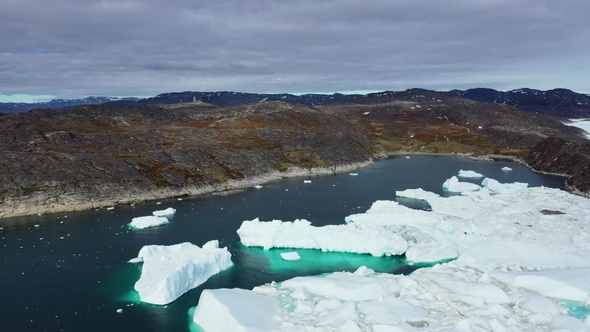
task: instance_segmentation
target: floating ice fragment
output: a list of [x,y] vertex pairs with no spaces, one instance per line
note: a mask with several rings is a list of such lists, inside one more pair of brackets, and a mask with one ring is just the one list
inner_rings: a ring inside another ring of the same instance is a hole
[[489,178],[485,178],[482,182],[482,186],[494,193],[498,194],[499,193],[509,193],[523,190],[528,187],[528,183],[515,182],[513,183],[501,183],[494,179]]
[[312,181],[310,180],[305,180],[302,182],[307,183],[312,183]]
[[143,216],[141,217],[137,217],[133,218],[131,223],[129,223],[129,226],[136,229],[144,229],[146,228],[159,226],[165,224],[169,222],[167,218],[166,217],[154,216]]
[[135,285],[135,289],[139,294],[142,302],[162,305],[172,302],[186,292],[204,283],[207,279],[232,265],[231,256],[227,248],[220,248],[217,239],[205,243],[202,248],[187,242],[170,246],[152,245],[144,246],[140,251],[137,258],[143,260],[142,275]]
[[290,252],[280,253],[282,259],[287,260],[298,260],[301,258],[298,253],[294,251],[295,252]]
[[512,171],[512,168],[505,166],[506,167],[502,167],[501,170],[505,172]]
[[357,173],[349,173],[350,176],[356,176],[359,174]]
[[255,185],[254,188],[259,189],[263,188],[263,186],[261,185]]
[[106,210],[112,210],[115,208],[113,207],[107,207]]
[[116,312],[118,313],[122,313],[123,311],[123,309],[117,309]]
[[452,176],[452,177],[448,179],[444,182],[442,186],[445,191],[457,193],[468,192],[473,191],[477,191],[481,189],[481,187],[475,184],[467,182],[459,182],[458,178],[456,176]]
[[164,210],[159,210],[153,211],[153,215],[158,217],[169,216],[173,215],[176,211],[174,208],[170,208],[170,207]]
[[483,175],[474,171],[470,170],[460,170],[457,176],[460,178],[479,178],[483,177]]

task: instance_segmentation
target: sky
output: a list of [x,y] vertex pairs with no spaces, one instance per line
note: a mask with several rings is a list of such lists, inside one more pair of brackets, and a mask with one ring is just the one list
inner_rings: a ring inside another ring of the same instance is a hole
[[587,16],[590,11],[590,1],[586,0],[337,0],[51,0],[0,0],[0,101],[43,101],[55,98],[82,98],[88,96],[152,96],[167,92],[192,91],[229,91],[271,93],[331,93],[335,92],[401,90],[417,87],[442,91],[480,87],[487,87],[505,91],[525,87],[539,89],[566,88],[583,93],[590,93],[590,24]]

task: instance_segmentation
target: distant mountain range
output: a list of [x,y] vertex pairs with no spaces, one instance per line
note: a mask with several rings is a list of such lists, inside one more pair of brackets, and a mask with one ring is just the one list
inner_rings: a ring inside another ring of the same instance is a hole
[[92,96],[81,99],[55,99],[48,102],[30,103],[18,103],[12,102],[4,103],[0,103],[0,112],[6,113],[23,112],[38,108],[67,109],[77,106],[86,105],[97,105],[115,101],[127,101],[136,100],[140,98],[126,97],[127,98],[108,97],[99,97]]
[[411,89],[400,92],[387,91],[363,95],[359,94],[350,95],[338,94],[310,94],[296,95],[284,93],[276,94],[264,94],[223,91],[219,92],[194,92],[190,91],[166,93],[147,98],[88,97],[83,99],[58,99],[43,103],[0,103],[0,112],[9,113],[26,111],[37,108],[69,109],[75,106],[103,104],[113,106],[130,106],[161,105],[193,102],[210,104],[220,107],[233,106],[257,102],[278,101],[315,107],[329,105],[349,101],[360,101],[364,98],[370,98],[411,91],[423,91],[431,93],[439,93],[443,95],[452,95],[480,102],[502,104],[513,106],[528,112],[553,116],[563,118],[590,118],[590,95],[578,93],[565,89],[556,89],[544,91],[525,88],[503,92],[487,88],[476,88],[465,90],[452,90],[448,92],[438,92],[420,89]]

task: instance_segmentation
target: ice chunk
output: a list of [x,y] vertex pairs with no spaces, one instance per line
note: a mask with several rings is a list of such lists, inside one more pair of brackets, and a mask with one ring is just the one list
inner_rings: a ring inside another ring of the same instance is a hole
[[232,265],[231,256],[227,248],[219,248],[217,239],[206,243],[202,248],[187,242],[170,246],[156,245],[145,246],[139,251],[138,258],[143,261],[142,273],[135,285],[135,289],[139,294],[142,302],[162,305],[172,302],[186,292],[204,283],[207,279]]
[[424,190],[420,188],[416,188],[418,189],[408,189],[401,191],[396,191],[396,196],[401,197],[409,198],[420,199],[428,201],[430,199],[436,199],[441,197],[437,194],[427,191]]
[[331,225],[320,227],[312,226],[309,221],[300,219],[290,222],[284,222],[277,220],[266,222],[257,219],[244,221],[237,231],[241,242],[246,246],[257,246],[265,249],[276,248],[297,248],[320,249],[324,251],[331,251],[357,253],[368,253],[374,256],[393,255],[401,255],[407,250],[407,243],[403,238],[393,232],[389,232],[378,226],[357,224]]
[[297,252],[286,252],[280,254],[283,259],[286,260],[298,260],[301,258]]
[[494,193],[509,193],[513,192],[520,191],[528,187],[528,183],[522,183],[518,182],[510,183],[501,183],[494,179],[489,178],[485,178],[482,182],[482,186],[488,189]]
[[278,301],[271,297],[255,293],[251,291],[239,289],[217,289],[213,290],[204,290],[201,295],[197,307],[193,316],[193,321],[206,331],[210,332],[245,331],[275,331],[279,330],[279,325],[273,320],[273,316],[278,307]]
[[483,177],[483,175],[474,171],[470,170],[460,170],[457,176],[460,178],[479,178]]
[[512,170],[512,168],[505,166],[506,167],[502,167],[501,170],[505,172],[513,171]]
[[259,189],[263,188],[263,186],[261,185],[254,185],[254,188]]
[[141,229],[159,226],[165,224],[169,222],[167,218],[166,217],[158,216],[144,216],[140,217],[136,217],[132,219],[131,223],[129,223],[130,228]]
[[579,255],[562,253],[555,248],[545,245],[537,245],[515,240],[506,240],[504,241],[491,241],[478,243],[474,244],[461,254],[457,260],[457,264],[464,265],[478,268],[482,270],[488,270],[497,268],[499,264],[506,266],[517,266],[523,269],[529,268],[534,269],[564,267],[590,267],[590,259]]
[[308,184],[313,182],[310,180],[304,180],[304,183]]
[[161,217],[164,216],[170,216],[175,214],[176,210],[174,208],[170,208],[170,207],[168,208],[163,210],[159,210],[153,211],[152,215]]
[[460,182],[456,176],[452,176],[452,177],[448,179],[442,184],[443,190],[450,192],[459,193],[473,191],[477,191],[481,189],[481,187],[476,184],[467,182]]

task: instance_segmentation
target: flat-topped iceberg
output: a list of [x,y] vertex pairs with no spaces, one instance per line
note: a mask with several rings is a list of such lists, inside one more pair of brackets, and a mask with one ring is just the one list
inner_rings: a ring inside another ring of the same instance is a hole
[[170,216],[175,214],[176,210],[173,208],[170,207],[163,210],[157,210],[152,213],[155,216]]
[[479,178],[483,177],[483,175],[474,171],[470,170],[460,170],[457,176],[460,178]]
[[213,240],[204,244],[202,248],[187,242],[170,246],[158,245],[147,245],[140,250],[137,258],[133,259],[132,262],[143,262],[141,277],[135,284],[135,290],[139,293],[141,301],[148,303],[162,305],[172,302],[186,292],[204,283],[207,279],[232,265],[231,256],[227,248],[219,248],[218,240]]
[[152,216],[146,216],[136,217],[132,219],[131,223],[129,223],[129,227],[136,229],[142,229],[159,226],[169,223],[168,217],[173,215],[177,211],[173,208],[168,208],[166,209],[153,211]]
[[264,249],[277,248],[298,248],[319,249],[325,251],[332,251],[368,254],[375,256],[392,255],[401,255],[407,250],[407,242],[396,233],[384,231],[383,227],[372,225],[349,224],[343,225],[329,225],[321,227],[312,226],[310,221],[299,219],[289,223],[278,220],[264,222],[257,219],[244,221],[237,232],[243,245],[248,246],[264,247]]
[[132,219],[131,223],[129,223],[129,227],[136,229],[143,229],[151,227],[154,227],[166,224],[170,221],[166,217],[160,216],[142,216],[140,217],[136,217]]

